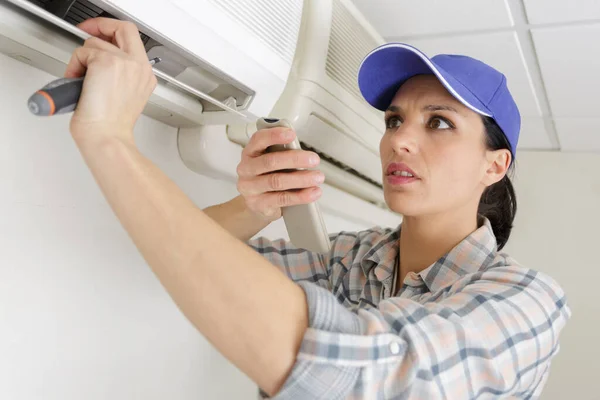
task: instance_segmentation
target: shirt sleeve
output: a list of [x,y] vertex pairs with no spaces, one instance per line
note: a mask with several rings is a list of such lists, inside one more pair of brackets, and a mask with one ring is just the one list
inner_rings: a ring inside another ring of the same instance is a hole
[[571,313],[562,290],[550,277],[521,267],[503,266],[466,276],[445,290],[434,294],[426,301],[417,302],[410,299],[395,297],[381,301],[378,306],[352,312],[340,305],[331,293],[309,282],[298,283],[306,293],[309,311],[309,327],[305,333],[294,367],[275,399],[294,399],[425,398],[532,397],[538,396],[545,380],[551,359],[559,350],[558,337]]
[[290,242],[283,239],[271,240],[264,237],[258,237],[247,242],[248,245],[264,257],[270,262],[279,268],[291,279],[296,282],[303,281],[307,281],[315,283],[322,287],[329,288],[330,263],[329,262],[335,250],[336,239],[339,234],[330,234],[329,238],[332,244],[331,249],[329,254],[320,254],[295,247]]

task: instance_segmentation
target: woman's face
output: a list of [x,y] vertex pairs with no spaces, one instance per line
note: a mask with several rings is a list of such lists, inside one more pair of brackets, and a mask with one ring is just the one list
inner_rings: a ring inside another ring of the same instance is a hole
[[380,143],[385,201],[391,209],[406,216],[434,215],[459,208],[476,209],[484,188],[502,178],[507,166],[498,165],[497,158],[486,149],[484,128],[481,116],[463,105],[451,95],[433,75],[420,75],[410,79],[399,89],[385,115],[386,131]]

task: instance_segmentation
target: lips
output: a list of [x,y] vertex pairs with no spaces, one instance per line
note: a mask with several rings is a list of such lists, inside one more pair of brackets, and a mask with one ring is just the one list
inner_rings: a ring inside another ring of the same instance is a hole
[[393,186],[399,187],[405,185],[418,181],[420,179],[414,171],[404,163],[390,163],[386,171],[386,177],[387,183]]
[[386,175],[401,176],[411,178],[418,178],[418,175],[407,165],[403,163],[390,163],[386,171]]

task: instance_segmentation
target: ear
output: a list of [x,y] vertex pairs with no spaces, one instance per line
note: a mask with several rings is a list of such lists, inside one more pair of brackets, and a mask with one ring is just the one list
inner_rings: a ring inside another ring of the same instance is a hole
[[509,150],[505,149],[499,149],[501,150],[487,151],[486,157],[487,161],[487,167],[482,183],[486,186],[490,186],[499,181],[505,176],[511,164],[512,156]]

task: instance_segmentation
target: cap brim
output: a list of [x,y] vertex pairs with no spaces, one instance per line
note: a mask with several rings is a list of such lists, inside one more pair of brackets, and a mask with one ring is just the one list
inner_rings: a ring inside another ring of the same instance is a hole
[[384,111],[388,108],[401,85],[414,76],[424,74],[431,74],[435,75],[451,95],[467,107],[482,115],[493,116],[485,105],[447,71],[416,48],[402,43],[388,43],[375,49],[365,57],[359,68],[358,77],[358,86],[365,100],[375,108]]

